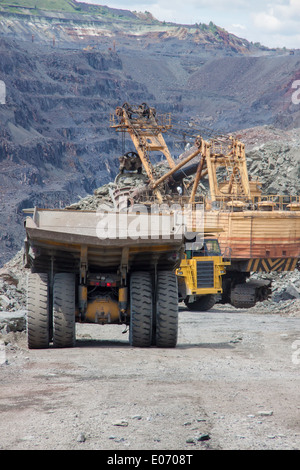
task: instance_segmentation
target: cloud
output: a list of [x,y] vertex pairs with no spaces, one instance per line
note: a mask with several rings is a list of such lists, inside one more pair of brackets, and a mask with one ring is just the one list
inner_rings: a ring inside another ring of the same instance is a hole
[[274,15],[279,17],[283,20],[287,20],[298,21],[300,20],[300,4],[299,0],[289,0],[287,4],[281,4],[275,5],[274,10]]
[[245,25],[239,24],[232,24],[232,27],[238,29],[242,30],[246,30],[247,29]]
[[268,6],[265,10],[258,12],[253,15],[253,23],[256,29],[256,33],[263,35],[268,37],[270,41],[275,42],[279,45],[289,47],[299,47],[300,44],[299,39],[300,4],[299,0],[283,0],[283,3],[278,0],[276,2]]
[[282,28],[282,24],[280,20],[277,17],[272,14],[266,13],[265,12],[261,12],[254,15],[254,25],[259,29],[263,29],[266,31],[273,32],[277,32],[281,30]]

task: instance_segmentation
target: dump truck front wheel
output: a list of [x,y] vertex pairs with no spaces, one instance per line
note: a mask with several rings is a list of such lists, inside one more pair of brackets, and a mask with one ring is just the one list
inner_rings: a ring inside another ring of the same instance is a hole
[[49,296],[48,275],[45,273],[31,273],[28,275],[27,286],[27,340],[29,349],[39,349],[48,348],[49,344]]
[[202,296],[198,298],[193,302],[189,302],[185,299],[185,304],[188,308],[189,310],[194,311],[207,311],[211,309],[215,304],[217,299],[217,296],[213,294],[208,294]]
[[146,272],[135,272],[131,274],[130,283],[130,321],[129,340],[131,345],[135,347],[147,347],[151,346],[152,332],[152,313],[153,309],[152,304],[152,282],[151,275]]
[[75,344],[75,276],[71,273],[60,273],[55,275],[53,287],[53,343],[54,347],[73,347]]

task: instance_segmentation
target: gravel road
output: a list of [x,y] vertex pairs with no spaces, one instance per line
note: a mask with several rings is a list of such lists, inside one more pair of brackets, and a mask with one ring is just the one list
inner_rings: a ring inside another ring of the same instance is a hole
[[203,449],[238,450],[287,450],[300,448],[300,312],[275,314],[271,312],[253,313],[219,305],[206,313],[190,312],[180,306],[179,340],[176,349],[133,349],[128,342],[128,334],[122,326],[77,325],[77,343],[74,349],[27,350],[25,332],[10,333],[0,338],[0,450],[114,450],[171,450],[194,451]]

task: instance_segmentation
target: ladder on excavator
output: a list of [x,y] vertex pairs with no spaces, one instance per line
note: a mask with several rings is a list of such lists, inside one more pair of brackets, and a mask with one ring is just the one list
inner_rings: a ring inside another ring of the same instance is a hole
[[135,108],[131,107],[128,103],[124,103],[123,106],[116,109],[117,123],[114,114],[111,119],[111,125],[116,131],[129,133],[148,176],[152,182],[154,179],[154,169],[149,157],[149,153],[155,151],[162,152],[165,156],[170,168],[174,168],[175,164],[162,134],[171,128],[171,120],[170,115],[164,116],[161,123],[156,117],[156,110],[150,107],[145,103]]

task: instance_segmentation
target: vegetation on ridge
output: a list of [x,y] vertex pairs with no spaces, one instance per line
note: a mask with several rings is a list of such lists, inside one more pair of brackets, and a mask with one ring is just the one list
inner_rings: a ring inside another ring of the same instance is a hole
[[96,5],[79,2],[75,0],[0,0],[0,6],[2,6],[6,9],[21,13],[23,9],[28,9],[38,12],[39,10],[50,11],[54,11],[64,13],[72,13],[76,14],[80,13],[97,15],[129,17],[138,19],[138,15],[133,13],[128,10],[121,10],[100,5]]

